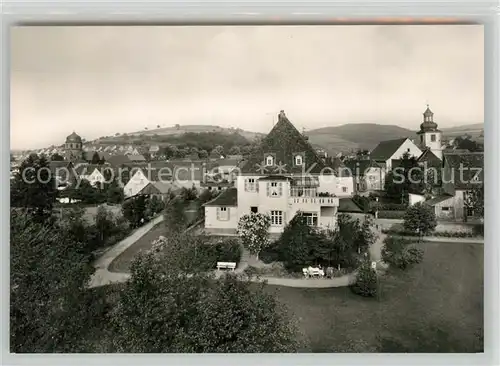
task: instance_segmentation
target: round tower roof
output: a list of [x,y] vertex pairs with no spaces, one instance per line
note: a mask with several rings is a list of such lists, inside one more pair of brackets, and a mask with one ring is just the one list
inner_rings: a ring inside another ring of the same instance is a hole
[[73,133],[66,137],[66,143],[82,143],[82,140],[80,136],[74,132]]

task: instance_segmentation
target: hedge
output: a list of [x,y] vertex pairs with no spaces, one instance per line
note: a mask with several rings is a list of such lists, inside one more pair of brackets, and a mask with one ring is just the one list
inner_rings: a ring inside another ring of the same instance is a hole
[[[442,231],[438,231],[433,233],[430,235],[437,237],[442,237],[465,238],[471,238],[483,235],[481,235],[474,232],[464,232]],[[382,233],[386,234],[390,234],[402,236],[413,236],[418,237],[419,235],[417,233],[409,231],[393,229],[382,229]]]
[[403,219],[405,214],[405,211],[401,211],[389,210],[386,211],[384,210],[380,211],[378,211],[378,215],[377,217],[381,219]]
[[409,205],[405,204],[391,203],[387,203],[373,202],[371,206],[373,210],[374,209],[381,211],[406,211]]

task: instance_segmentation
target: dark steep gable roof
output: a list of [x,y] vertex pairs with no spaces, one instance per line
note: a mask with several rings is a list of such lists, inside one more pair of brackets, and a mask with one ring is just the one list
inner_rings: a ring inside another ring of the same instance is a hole
[[420,164],[426,162],[428,167],[434,167],[439,168],[437,167],[442,167],[443,163],[432,151],[430,148],[426,148],[417,160]]
[[[279,173],[300,173],[304,171],[315,174],[319,173],[326,167],[323,161],[317,154],[315,150],[307,141],[301,133],[299,132],[282,112],[277,123],[266,137],[262,141],[260,145],[251,155],[245,165],[241,169],[242,173],[247,174],[265,175],[277,173],[276,167],[265,167],[265,173],[257,168],[262,165],[267,154],[272,154],[275,158],[275,165],[286,164],[284,170]],[[304,158],[303,166],[295,166],[294,158],[296,153],[302,154]]]
[[484,153],[458,153],[456,154],[446,154],[444,157],[445,161],[443,179],[446,182],[453,182],[455,189],[462,190],[470,189],[478,186],[479,184],[484,183]]
[[389,159],[408,138],[398,138],[400,139],[389,140],[380,142],[370,154],[370,158],[376,160],[381,160],[385,161]]
[[364,211],[350,198],[341,198],[339,199],[339,203],[338,212],[341,213],[363,213]]
[[214,199],[204,204],[203,206],[237,206],[237,189],[235,188],[229,188],[225,190]]

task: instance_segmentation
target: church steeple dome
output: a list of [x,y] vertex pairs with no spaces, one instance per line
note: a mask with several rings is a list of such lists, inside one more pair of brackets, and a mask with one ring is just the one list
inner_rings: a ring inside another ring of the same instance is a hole
[[433,117],[434,113],[430,110],[429,105],[427,105],[427,108],[423,114],[423,123],[421,123],[420,128],[420,133],[431,132],[439,132],[437,128],[439,126],[434,122]]

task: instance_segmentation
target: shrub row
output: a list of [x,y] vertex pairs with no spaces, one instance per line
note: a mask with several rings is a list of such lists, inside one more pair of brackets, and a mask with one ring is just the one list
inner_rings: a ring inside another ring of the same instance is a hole
[[378,211],[378,218],[385,219],[403,219],[405,214],[405,211],[401,211],[389,210],[388,211],[382,210],[383,211]]
[[408,207],[408,205],[404,204],[392,203],[388,203],[372,202],[371,206],[373,210],[374,209],[381,211],[405,211]]
[[[463,232],[443,231],[432,232],[432,236],[441,237],[465,238],[470,238],[479,236],[483,236],[475,232],[476,231],[470,232]],[[382,229],[382,233],[403,236],[413,236],[417,237],[419,235],[414,232],[402,230],[388,229]]]

